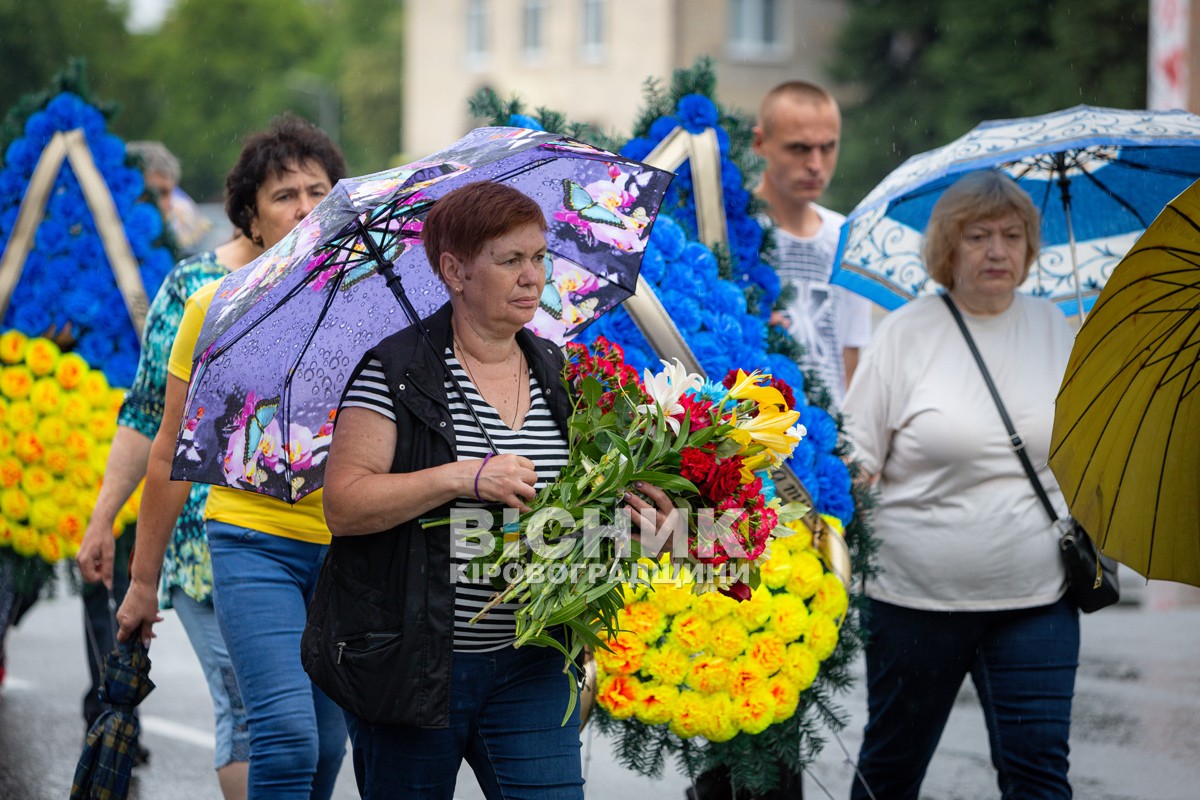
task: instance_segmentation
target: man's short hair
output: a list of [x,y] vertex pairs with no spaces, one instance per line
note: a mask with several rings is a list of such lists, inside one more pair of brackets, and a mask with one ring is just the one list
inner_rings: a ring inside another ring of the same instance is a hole
[[757,120],[757,125],[764,133],[768,132],[773,120],[773,110],[776,102],[782,99],[787,99],[802,103],[807,103],[818,106],[828,104],[838,109],[837,100],[825,89],[817,84],[801,80],[791,80],[780,84],[771,89],[764,97],[760,105]]

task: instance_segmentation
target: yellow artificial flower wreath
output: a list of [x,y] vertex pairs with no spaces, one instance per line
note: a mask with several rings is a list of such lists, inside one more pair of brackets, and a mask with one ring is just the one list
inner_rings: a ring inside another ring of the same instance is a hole
[[[0,547],[10,548],[19,556],[42,559],[50,564],[76,555],[100,486],[124,391],[110,387],[102,371],[90,369],[86,361],[75,353],[62,353],[54,342],[43,338],[30,338],[15,329],[0,334]],[[114,531],[115,536],[136,519],[141,486],[119,512]]]
[[[608,642],[612,650],[596,649],[597,703],[616,720],[635,720],[649,726],[665,725],[680,738],[702,737],[713,742],[727,741],[740,733],[755,734],[794,715],[801,695],[814,681],[822,663],[837,647],[840,624],[848,609],[848,595],[842,583],[823,563],[802,520],[788,524],[797,534],[772,540],[770,557],[760,570],[761,582],[748,601],[740,602],[719,593],[693,594],[689,587],[676,585],[673,578],[647,586],[628,588],[618,636]],[[841,524],[835,517],[824,518],[840,532]]]

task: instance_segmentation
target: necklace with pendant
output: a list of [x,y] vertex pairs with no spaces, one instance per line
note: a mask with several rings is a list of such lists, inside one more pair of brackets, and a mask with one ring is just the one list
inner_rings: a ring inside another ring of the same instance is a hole
[[[521,377],[524,360],[523,353],[518,346],[517,352],[518,356],[516,367],[515,384],[517,394],[512,422],[506,423],[510,430],[515,430],[517,420],[520,414],[523,396]],[[466,349],[462,345],[460,340],[455,335],[454,340],[457,353],[461,354],[459,360],[476,388],[482,398],[482,390],[479,382],[475,378],[468,362]]]

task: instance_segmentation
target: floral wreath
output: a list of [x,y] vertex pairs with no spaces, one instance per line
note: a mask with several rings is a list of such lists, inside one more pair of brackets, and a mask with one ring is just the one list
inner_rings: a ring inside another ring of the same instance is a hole
[[[51,565],[76,553],[97,497],[124,392],[117,388],[133,383],[141,345],[128,314],[112,312],[125,307],[93,218],[69,163],[64,162],[55,180],[33,243],[0,325],[0,559],[15,561],[18,589],[31,591],[52,574]],[[144,185],[141,170],[127,160],[123,141],[106,130],[111,111],[90,100],[81,65],[77,62],[56,78],[52,91],[23,97],[0,132],[4,160],[0,172],[0,253],[6,248],[31,177],[46,145],[57,133],[80,129],[116,206],[148,296],[154,295],[174,263],[173,243],[156,205],[143,199]],[[140,487],[118,513],[115,536],[135,519],[140,496]]]
[[[669,589],[655,599],[633,592],[611,655],[598,650],[597,726],[615,739],[619,759],[628,768],[651,777],[662,773],[667,757],[674,756],[689,775],[724,768],[739,791],[762,792],[777,787],[781,767],[798,773],[811,763],[829,729],[841,730],[845,720],[833,697],[851,683],[850,664],[861,647],[861,630],[851,597],[809,546],[806,534],[772,543],[772,564],[808,575],[809,581],[779,581],[769,565],[751,603],[782,609],[780,621],[741,627],[772,666],[784,652],[784,666],[724,683],[733,662],[747,663],[744,652],[731,658],[706,650],[690,632],[698,620],[742,619],[720,609],[720,602]],[[771,235],[756,218],[763,206],[745,189],[756,181],[762,166],[750,150],[752,121],[713,102],[716,79],[710,60],[702,59],[691,69],[677,70],[665,90],[653,78],[647,82],[645,107],[628,142],[615,141],[590,126],[569,122],[562,113],[541,107],[530,117],[519,98],[504,101],[486,89],[469,101],[473,115],[493,122],[564,133],[641,160],[679,125],[692,134],[713,129],[718,141],[729,249],[714,251],[697,241],[696,209],[689,164],[682,165],[653,227],[641,270],[708,374],[723,375],[732,367],[759,368],[796,388],[800,422],[808,431],[787,463],[811,495],[816,509],[836,532],[844,530],[856,579],[873,573],[875,543],[864,514],[874,503],[869,490],[851,481],[859,466],[845,461],[849,448],[829,410],[832,398],[815,373],[803,375],[795,364],[803,349],[783,329],[767,326],[770,310],[787,301],[790,293],[763,255]],[[582,333],[577,341],[591,343],[601,336],[622,346],[629,365],[658,368],[653,352],[625,310],[615,308]],[[681,605],[668,611],[654,604],[668,599]],[[720,629],[740,642],[731,621]],[[662,677],[685,675],[668,689]],[[799,638],[781,639],[780,626],[791,635],[800,627]],[[725,643],[720,651],[729,655],[736,646]],[[644,648],[640,664],[631,652]]]
[[[10,548],[18,557],[39,558],[48,564],[75,557],[97,496],[124,391],[111,388],[103,372],[91,369],[78,353],[61,353],[55,342],[10,330],[0,336],[0,548]],[[114,536],[136,519],[141,486],[117,514]]]

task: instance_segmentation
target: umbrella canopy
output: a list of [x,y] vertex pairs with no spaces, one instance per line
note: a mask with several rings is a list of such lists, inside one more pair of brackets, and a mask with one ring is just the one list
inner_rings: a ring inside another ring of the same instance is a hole
[[910,158],[890,174],[850,213],[842,229],[833,282],[849,288],[890,309],[937,288],[928,275],[919,251],[931,210],[943,191],[968,171],[992,168],[1003,170],[1030,194],[1042,215],[1042,250],[1022,290],[1054,300],[1067,314],[1089,310],[1117,262],[1168,201],[1200,177],[1200,117],[1183,111],[1132,111],[1082,106],[1031,118],[985,122],[948,145]]
[[1121,261],[1078,334],[1056,405],[1050,463],[1073,513],[1104,552],[1146,576],[1200,585],[1200,475],[1195,448],[1200,439],[1200,182],[1172,201]]
[[321,486],[321,471],[341,393],[360,356],[381,339],[439,308],[448,299],[445,287],[432,271],[419,238],[425,215],[440,196],[469,183],[487,179],[511,185],[540,203],[547,219],[547,284],[531,329],[561,344],[633,292],[652,224],[672,174],[556,134],[516,128],[478,128],[452,146],[418,162],[365,177],[344,180],[284,239],[250,264],[223,279],[199,335],[185,418],[172,477],[260,492],[293,502]]
[[106,657],[100,690],[101,700],[109,706],[96,720],[89,731],[76,770],[70,795],[71,800],[119,800],[126,797],[135,758],[139,723],[132,709],[155,688],[149,677],[150,663],[147,648],[138,640],[120,644]]

